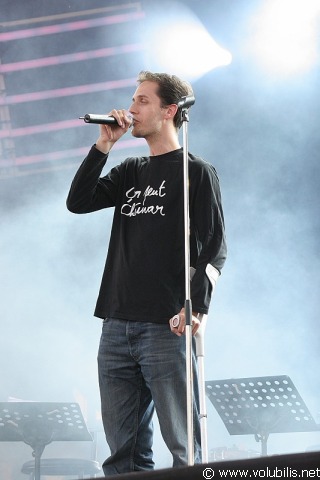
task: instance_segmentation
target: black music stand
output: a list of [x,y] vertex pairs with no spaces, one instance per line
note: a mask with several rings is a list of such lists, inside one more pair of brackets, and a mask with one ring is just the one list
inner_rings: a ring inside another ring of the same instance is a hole
[[225,425],[230,435],[238,435],[253,434],[257,442],[261,441],[261,455],[267,455],[267,442],[270,433],[307,432],[320,430],[290,378],[284,375],[280,376],[271,376],[210,381],[206,381],[206,393]]
[[32,454],[35,459],[35,472],[34,476],[35,480],[40,480],[40,465],[42,453],[47,445],[54,441],[92,441],[92,437],[87,429],[80,407],[77,403],[59,403],[17,402],[0,402],[0,441],[22,441],[31,446],[33,450]]

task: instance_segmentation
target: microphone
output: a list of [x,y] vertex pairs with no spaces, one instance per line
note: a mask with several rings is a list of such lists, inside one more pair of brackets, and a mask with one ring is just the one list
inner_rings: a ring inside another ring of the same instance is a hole
[[[108,125],[118,125],[117,121],[113,116],[96,114],[85,114],[84,116],[80,117],[79,118],[79,119],[83,119],[85,123],[101,124]],[[131,123],[133,121],[133,117],[130,112],[126,112],[126,115],[131,119]]]
[[188,108],[192,106],[195,102],[195,97],[192,95],[188,95],[190,96],[185,96],[181,98],[181,99],[178,103],[178,107],[181,108]]

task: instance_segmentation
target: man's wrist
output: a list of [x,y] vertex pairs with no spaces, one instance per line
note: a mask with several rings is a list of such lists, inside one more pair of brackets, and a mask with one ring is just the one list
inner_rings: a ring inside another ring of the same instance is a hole
[[110,151],[114,143],[107,141],[109,142],[103,142],[98,139],[96,143],[95,144],[96,149],[100,151],[101,153],[108,154]]

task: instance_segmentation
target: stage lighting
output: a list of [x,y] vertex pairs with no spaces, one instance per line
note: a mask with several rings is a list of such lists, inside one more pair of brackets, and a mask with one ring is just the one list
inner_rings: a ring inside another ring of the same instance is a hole
[[173,73],[189,81],[194,81],[213,69],[222,66],[230,64],[232,60],[232,56],[230,52],[219,45],[211,36],[199,19],[186,7],[180,4],[173,3],[168,10],[165,8],[149,17],[149,26],[146,40],[147,50],[147,68],[154,71],[165,71],[169,73]]
[[272,73],[284,76],[301,72],[305,72],[314,66],[318,59],[319,55],[317,48],[317,22],[319,22],[320,6],[319,0],[268,0],[262,4],[262,9],[253,17],[254,39],[251,38],[249,49],[252,50],[259,64],[266,70]]

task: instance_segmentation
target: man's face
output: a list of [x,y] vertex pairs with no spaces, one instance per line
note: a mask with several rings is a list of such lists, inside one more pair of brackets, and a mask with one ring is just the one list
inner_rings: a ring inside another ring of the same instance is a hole
[[151,81],[144,81],[139,85],[134,94],[132,103],[129,109],[134,118],[132,131],[132,135],[139,138],[149,138],[160,133],[162,128],[165,112],[166,114],[166,109],[161,107],[161,100],[157,94],[158,84]]

